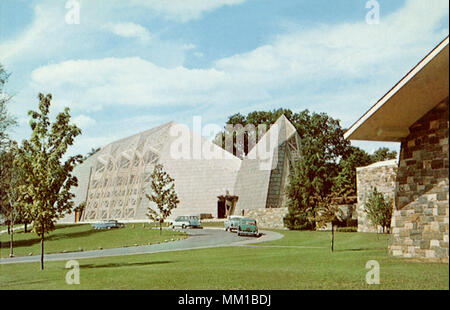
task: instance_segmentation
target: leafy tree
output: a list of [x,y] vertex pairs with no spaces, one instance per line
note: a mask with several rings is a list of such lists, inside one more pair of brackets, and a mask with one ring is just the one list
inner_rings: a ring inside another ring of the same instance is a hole
[[333,193],[326,196],[314,196],[314,202],[310,208],[314,208],[314,212],[309,213],[312,215],[311,220],[315,222],[318,228],[322,228],[328,226],[326,225],[331,224],[331,251],[334,252],[335,236],[335,225],[339,222],[340,218],[340,210],[337,204],[333,203],[333,199],[337,196]]
[[332,191],[339,196],[352,196],[356,195],[356,168],[369,165],[372,163],[372,157],[366,152],[358,147],[350,146],[349,150],[345,156],[340,160],[339,165],[340,170],[338,174],[334,180]]
[[83,157],[83,161],[95,154],[101,150],[100,146],[99,148],[91,148],[91,150],[86,154],[87,155]]
[[4,91],[4,87],[8,79],[10,74],[6,73],[2,65],[0,63],[0,153],[7,145],[9,140],[8,135],[8,130],[13,126],[17,125],[16,119],[9,114],[7,110],[7,103],[10,101],[11,97],[7,95]]
[[396,159],[397,157],[397,152],[395,151],[391,151],[386,147],[382,147],[377,150],[371,155],[371,159],[372,163],[373,163],[386,160]]
[[262,137],[263,133],[258,132],[258,125],[267,125],[263,128],[267,131],[270,126],[275,123],[278,118],[282,115],[284,115],[289,119],[294,113],[290,110],[281,108],[273,111],[254,111],[245,116],[239,113],[231,115],[227,120],[226,125],[236,126],[231,130],[226,126],[224,131],[217,134],[214,143],[215,143],[225,149],[225,139],[231,135],[233,139],[233,146],[232,153],[241,159],[246,156],[251,149],[259,140]]
[[28,204],[24,201],[20,201],[20,195],[19,188],[22,184],[25,176],[22,169],[17,166],[17,162],[14,160],[17,149],[17,145],[12,142],[7,151],[0,152],[0,204],[1,212],[8,220],[8,231],[10,235],[10,257],[14,256],[13,250],[14,238],[14,225],[20,223],[26,224],[30,222],[30,217],[28,213]]
[[63,159],[68,149],[74,142],[74,138],[81,134],[81,130],[75,125],[70,123],[70,115],[68,107],[57,115],[54,123],[50,123],[49,114],[52,96],[39,94],[39,111],[28,111],[31,118],[30,124],[32,131],[31,139],[23,141],[22,145],[18,150],[15,159],[19,167],[24,171],[25,177],[24,184],[19,186],[20,197],[19,201],[29,204],[29,213],[33,219],[33,230],[41,240],[41,270],[44,270],[44,246],[45,234],[55,229],[55,224],[57,220],[72,210],[74,194],[70,192],[71,187],[77,186],[77,178],[71,174],[75,165],[81,163],[82,155],[70,156],[64,162]]
[[146,194],[146,197],[152,202],[156,203],[156,210],[149,206],[147,216],[155,222],[159,222],[160,230],[160,235],[162,232],[162,224],[167,217],[171,214],[172,210],[176,208],[179,202],[175,189],[174,179],[170,177],[168,173],[163,170],[163,165],[157,163],[151,176],[152,181],[151,184],[151,194]]
[[386,197],[380,192],[376,189],[375,187],[366,200],[364,209],[371,223],[376,227],[381,226],[383,230],[383,234],[386,231],[390,231],[390,228],[393,210],[393,200]]
[[[289,211],[287,219],[295,220],[297,218],[302,218],[311,219],[317,216],[318,200],[314,197],[326,197],[332,193],[335,180],[340,171],[339,160],[348,156],[350,146],[349,141],[345,140],[343,136],[344,132],[340,125],[339,121],[334,119],[323,113],[310,113],[306,110],[298,114],[292,116],[293,122],[301,138],[301,156],[296,160],[295,171],[289,177],[289,184],[287,185],[286,192],[288,199],[288,207]],[[315,227],[316,223],[309,220],[308,227]]]

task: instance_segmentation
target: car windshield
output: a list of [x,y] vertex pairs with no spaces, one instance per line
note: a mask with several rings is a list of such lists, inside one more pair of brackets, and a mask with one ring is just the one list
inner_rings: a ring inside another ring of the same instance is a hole
[[182,221],[184,217],[180,216],[179,216],[174,220],[177,221]]
[[189,218],[192,220],[198,220],[198,217],[196,216],[190,216]]

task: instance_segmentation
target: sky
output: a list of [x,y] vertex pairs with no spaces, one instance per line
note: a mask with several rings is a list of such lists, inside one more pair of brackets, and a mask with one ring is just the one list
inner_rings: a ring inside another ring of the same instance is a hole
[[[228,116],[238,113],[285,108],[298,112],[306,109],[318,113],[323,112],[340,121],[343,128],[348,128],[355,122],[449,33],[447,0],[307,0],[91,0],[0,0],[0,62],[11,75],[5,91],[14,97],[8,107],[19,122],[11,136],[19,141],[30,137],[28,110],[37,110],[39,93],[52,93],[52,116],[69,106],[73,120],[84,132],[69,151],[73,154],[85,154],[92,149],[170,121],[192,126],[193,116],[200,116],[203,124],[216,124],[223,128]],[[398,151],[399,143],[355,142],[351,143],[371,152],[383,145]],[[378,19],[373,20],[375,9],[379,8]]]

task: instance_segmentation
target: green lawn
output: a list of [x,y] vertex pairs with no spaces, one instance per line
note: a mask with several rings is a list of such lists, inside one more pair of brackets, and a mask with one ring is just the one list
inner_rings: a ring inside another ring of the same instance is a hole
[[[95,250],[101,247],[103,249],[137,245],[146,245],[150,243],[162,242],[176,238],[176,239],[186,237],[183,233],[163,229],[161,237],[159,231],[151,228],[153,224],[146,223],[145,228],[141,222],[136,224],[127,224],[125,228],[106,230],[94,230],[91,225],[58,225],[56,230],[50,233],[46,238],[44,252],[47,254],[52,253],[80,251]],[[22,231],[14,234],[14,256],[25,256],[31,253],[34,255],[40,254],[40,239],[33,233],[25,233]],[[6,232],[0,235],[0,257],[4,258],[9,256],[9,243],[10,237]]]
[[[384,235],[357,233],[336,233],[336,251],[332,254],[329,249],[330,234],[326,232],[303,232],[281,231],[286,236],[281,240],[259,244],[253,247],[230,247],[152,254],[79,260],[81,285],[68,285],[64,282],[67,271],[64,262],[46,262],[46,271],[40,272],[39,263],[0,265],[0,289],[212,289],[380,289],[449,289],[449,264],[429,263],[421,263],[388,257],[386,247],[388,236]],[[380,265],[380,285],[369,285],[365,283],[366,272],[365,265],[368,260],[377,260]],[[315,246],[324,248],[305,248]]]

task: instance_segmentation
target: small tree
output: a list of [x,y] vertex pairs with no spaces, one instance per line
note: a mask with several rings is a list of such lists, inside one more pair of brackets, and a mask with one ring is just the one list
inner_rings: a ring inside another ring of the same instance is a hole
[[172,210],[177,207],[179,201],[174,186],[174,179],[170,177],[168,173],[163,170],[163,165],[157,163],[151,176],[152,180],[151,185],[152,194],[146,194],[146,197],[152,202],[156,203],[156,210],[149,206],[147,215],[152,221],[159,222],[160,230],[160,235],[162,232],[162,224],[167,217],[170,216]]
[[392,217],[393,209],[393,200],[386,197],[380,192],[375,188],[369,195],[365,203],[364,209],[371,223],[376,227],[381,226],[383,230],[383,233],[390,230],[391,221]]
[[71,187],[77,186],[77,178],[71,174],[75,165],[81,162],[82,155],[70,156],[64,162],[63,159],[69,146],[73,144],[75,137],[82,133],[76,125],[70,123],[69,109],[65,108],[64,112],[58,114],[54,123],[50,123],[49,110],[52,98],[50,94],[46,96],[39,94],[39,112],[33,111],[28,112],[32,119],[30,123],[32,134],[30,140],[24,140],[22,145],[17,151],[15,162],[23,171],[25,176],[23,184],[18,187],[20,195],[19,202],[28,204],[28,212],[33,220],[33,230],[39,237],[41,241],[41,270],[44,270],[44,238],[46,234],[55,229],[55,223],[59,218],[72,211],[74,194],[70,192]]
[[331,223],[331,250],[333,253],[334,249],[335,239],[334,241],[335,233],[335,225],[339,220],[340,210],[338,205],[333,202],[333,198],[337,198],[334,194],[330,194],[324,197],[320,196],[314,196],[314,201],[315,199],[313,217],[312,215],[311,220],[315,221],[318,228],[326,227],[327,225]]

